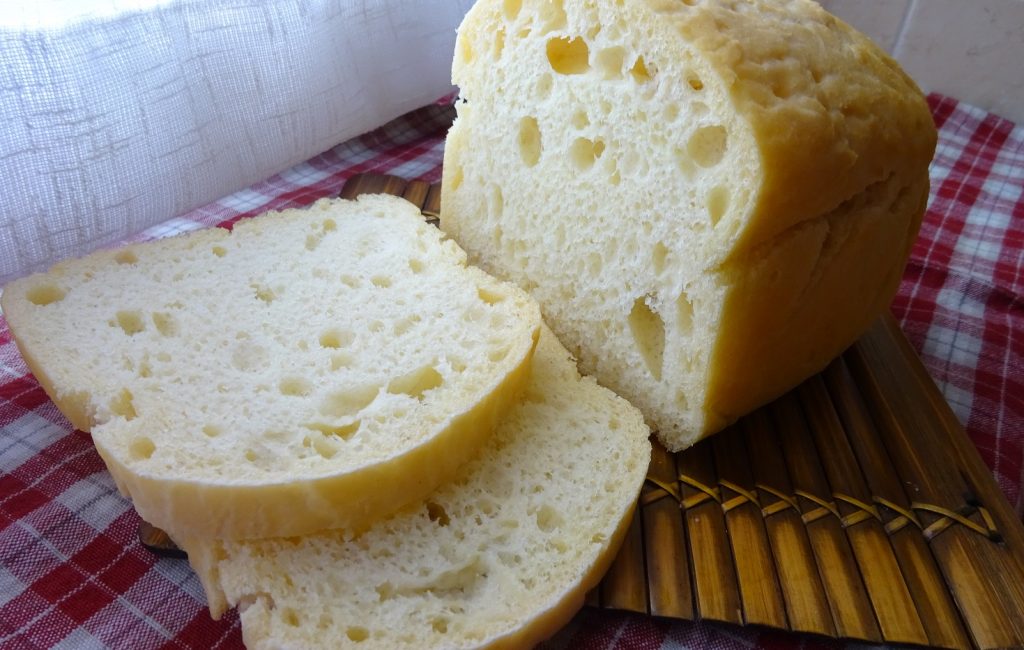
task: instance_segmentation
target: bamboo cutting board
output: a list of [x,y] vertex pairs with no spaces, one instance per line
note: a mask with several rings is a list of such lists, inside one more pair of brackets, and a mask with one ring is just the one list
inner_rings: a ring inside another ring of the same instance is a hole
[[[1024,648],[1024,528],[894,320],[887,314],[825,371],[721,433],[673,455],[655,442],[653,458],[627,538],[607,576],[587,598],[590,605],[669,618],[755,625],[870,642],[904,643],[961,649]],[[441,204],[438,185],[366,173],[351,178],[340,194],[345,198],[378,191],[406,197],[435,222]],[[162,532],[143,523],[139,533],[145,545],[164,553],[177,550]]]

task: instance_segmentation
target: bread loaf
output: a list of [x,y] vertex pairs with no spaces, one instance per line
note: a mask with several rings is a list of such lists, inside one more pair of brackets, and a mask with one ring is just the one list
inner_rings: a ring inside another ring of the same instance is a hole
[[250,648],[527,648],[557,631],[582,604],[585,593],[606,571],[628,525],[651,456],[647,429],[637,409],[588,378],[580,378],[568,353],[545,327],[538,345],[532,377],[521,404],[507,415],[478,458],[468,463],[451,484],[443,486],[425,501],[376,524],[352,539],[341,533],[324,533],[291,539],[238,542],[185,542],[191,560],[206,588],[212,612],[217,616],[229,605],[239,605],[244,642]]
[[445,150],[441,226],[486,269],[531,291],[558,337],[580,358],[581,369],[639,406],[670,449],[678,451],[777,396],[826,365],[876,318],[893,296],[925,206],[935,132],[925,100],[916,86],[881,49],[809,0],[599,0],[582,4],[549,0],[479,0],[459,28],[452,74],[462,96]]
[[76,427],[88,430],[120,489],[130,496],[142,517],[178,537],[197,536],[242,538],[300,534],[333,527],[355,528],[426,495],[476,453],[526,381],[540,323],[537,305],[523,292],[465,264],[465,253],[423,220],[414,205],[395,197],[367,196],[356,201],[324,200],[305,210],[290,210],[240,222],[231,233],[220,228],[93,255],[11,283],[3,292],[3,309],[24,359],[47,392]]

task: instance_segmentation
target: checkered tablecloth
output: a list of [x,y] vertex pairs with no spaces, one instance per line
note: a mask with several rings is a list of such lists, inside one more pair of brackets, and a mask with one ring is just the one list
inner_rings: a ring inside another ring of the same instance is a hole
[[[0,648],[240,648],[239,620],[233,612],[217,623],[208,618],[202,588],[185,561],[155,558],[137,542],[138,516],[117,492],[87,434],[72,429],[28,373],[0,317]],[[1019,514],[1024,507],[1024,128],[946,97],[928,98],[941,135],[932,173],[931,205],[893,308],[917,350]],[[143,233],[137,239],[149,239],[234,221],[271,209],[302,205],[337,192],[354,173],[373,171],[432,181],[439,180],[444,135],[454,113],[447,104],[423,108],[371,133],[341,145],[261,183]],[[840,647],[844,644],[782,633],[711,624],[678,623],[598,610],[584,610],[546,646],[561,648],[753,648]]]

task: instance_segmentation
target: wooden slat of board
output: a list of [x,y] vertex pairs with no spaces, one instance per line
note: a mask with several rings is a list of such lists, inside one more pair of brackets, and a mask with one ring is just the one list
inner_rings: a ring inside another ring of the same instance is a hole
[[743,607],[745,623],[788,629],[788,624],[783,600],[752,473],[742,429],[738,426],[732,426],[712,438],[712,446],[730,543]]
[[682,493],[690,544],[690,563],[699,618],[742,624],[744,620],[735,570],[723,513],[718,500],[717,480],[710,441],[702,441],[683,453],[676,454],[676,468],[682,482]]
[[675,618],[693,619],[695,614],[689,568],[686,538],[675,467],[675,458],[656,439],[652,439],[652,459],[648,474],[649,479],[643,489],[640,499],[644,537],[644,550],[649,597],[650,613],[656,616]]
[[829,486],[795,394],[790,393],[773,402],[770,409],[779,433],[780,443],[792,483],[819,569],[819,573],[828,595],[834,623],[839,636],[880,642],[882,638],[874,613],[848,540],[839,521],[822,503],[833,507]]
[[431,184],[424,181],[414,180],[408,182],[401,196],[422,210],[431,188]]
[[740,421],[745,433],[754,480],[756,484],[782,592],[784,597],[789,625],[791,630],[831,636],[837,635],[828,600],[806,529],[800,517],[800,512],[791,496],[793,492],[776,431],[766,409],[760,409]]
[[[927,387],[908,371],[906,362],[897,362],[903,354],[893,329],[882,323],[876,326],[846,353],[846,360],[855,379],[865,395],[869,409],[901,479],[908,484],[914,502],[933,505],[968,517],[975,524],[984,525],[983,517],[963,497],[974,490],[964,481],[953,446],[942,435],[948,425],[937,412],[939,407],[923,395]],[[988,538],[956,523],[930,537],[929,544],[976,646],[982,649],[1024,647],[1024,602],[1019,593],[1023,580],[1018,562],[1010,549],[1002,550]],[[992,505],[1006,500],[991,481],[981,498],[984,503]],[[926,527],[942,523],[943,516],[918,509],[917,514]]]
[[638,513],[634,512],[628,531],[617,555],[601,584],[601,592],[600,597],[602,605],[607,608],[648,614],[647,591],[641,518]]
[[897,643],[927,644],[928,640],[912,598],[881,522],[852,450],[820,376],[815,376],[803,383],[797,390],[818,454],[862,577],[884,640]]
[[946,648],[967,649],[970,643],[955,604],[946,587],[941,573],[925,541],[900,480],[858,389],[843,359],[839,358],[832,363],[823,374],[827,388],[864,476],[886,528],[896,557],[916,606],[930,645]]

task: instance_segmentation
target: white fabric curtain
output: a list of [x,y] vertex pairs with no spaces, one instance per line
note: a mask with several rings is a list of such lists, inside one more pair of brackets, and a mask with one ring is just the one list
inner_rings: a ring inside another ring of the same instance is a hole
[[0,284],[71,256],[77,256],[244,187],[450,92],[450,69],[456,28],[472,0],[279,0],[259,1],[147,0],[13,0],[0,6]]

